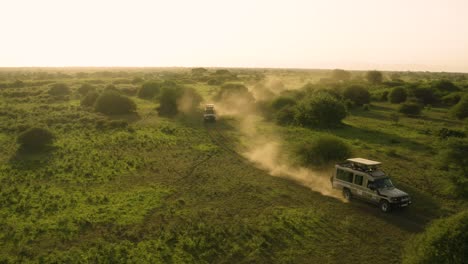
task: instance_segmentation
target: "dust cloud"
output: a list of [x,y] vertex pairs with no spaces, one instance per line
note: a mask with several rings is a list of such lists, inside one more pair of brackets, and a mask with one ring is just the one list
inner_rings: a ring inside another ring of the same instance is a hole
[[[239,104],[230,102],[228,105],[223,105],[221,101],[216,104],[217,111],[221,116],[228,115],[235,117],[239,122],[238,128],[242,135],[244,142],[248,142],[241,154],[259,168],[266,171],[272,176],[286,178],[294,181],[306,187],[323,195],[334,197],[343,200],[340,192],[331,188],[330,178],[332,170],[321,171],[295,165],[282,149],[282,140],[277,134],[266,129],[259,129],[263,120],[259,114],[255,113],[254,107],[248,107],[242,108],[230,106],[244,105],[245,101],[239,98]],[[244,109],[249,109],[248,114]]]

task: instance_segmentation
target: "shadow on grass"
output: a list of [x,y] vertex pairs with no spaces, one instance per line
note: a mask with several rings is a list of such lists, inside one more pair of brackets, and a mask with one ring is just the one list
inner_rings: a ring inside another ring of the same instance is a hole
[[48,165],[52,157],[52,153],[57,149],[53,146],[47,146],[40,149],[31,149],[19,148],[14,155],[10,158],[9,162],[12,167],[19,170],[34,170]]
[[429,146],[395,135],[379,131],[356,127],[344,124],[341,128],[330,130],[324,130],[327,132],[336,136],[350,140],[354,140],[356,139],[367,143],[381,145],[387,147],[393,144],[400,144],[410,149],[420,151],[429,151],[431,150],[430,146]]

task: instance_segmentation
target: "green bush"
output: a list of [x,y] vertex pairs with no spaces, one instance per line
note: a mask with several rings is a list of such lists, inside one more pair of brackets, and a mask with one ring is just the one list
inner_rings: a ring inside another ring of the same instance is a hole
[[164,116],[170,116],[168,117],[175,116],[178,112],[177,101],[180,97],[182,93],[181,89],[175,88],[168,88],[166,87],[161,90],[161,94],[159,99],[160,105],[158,109],[158,111],[159,115]]
[[53,143],[55,138],[52,132],[45,128],[35,127],[28,129],[20,134],[17,139],[17,143],[19,144],[22,149],[29,150],[39,150]]
[[296,100],[294,98],[283,96],[281,96],[274,99],[271,104],[272,109],[277,110],[279,110],[287,106],[293,106],[296,104]]
[[415,116],[420,115],[421,111],[422,111],[422,107],[420,104],[408,102],[403,104],[399,107],[398,112],[399,112],[408,116]]
[[343,160],[350,157],[352,153],[351,148],[345,142],[334,136],[328,136],[321,136],[310,142],[306,142],[305,144],[302,144],[295,150],[299,157],[302,165],[309,166],[324,165],[329,163]]
[[150,82],[145,82],[138,91],[138,96],[139,98],[150,99],[156,96],[159,92],[161,87],[161,83],[153,81],[148,81]]
[[347,112],[345,106],[342,102],[330,95],[325,93],[318,93],[303,99],[305,100],[300,101],[296,107],[295,120],[299,125],[308,127],[309,126],[322,126],[327,127],[334,126],[340,124],[342,119],[346,117]]
[[344,91],[343,92],[343,97],[350,100],[357,106],[361,106],[364,104],[368,104],[370,101],[370,94],[367,89],[362,86],[358,85],[352,85],[347,87],[346,87]]
[[373,84],[378,84],[382,83],[383,79],[383,76],[381,72],[379,71],[374,70],[372,71],[368,71],[366,75],[366,79],[369,80],[367,81]]
[[56,83],[52,85],[51,86],[48,91],[49,95],[56,96],[61,96],[70,94],[70,89],[66,84],[60,83]]
[[463,97],[463,93],[461,92],[452,92],[454,93],[450,93],[442,97],[442,103],[447,106],[453,106],[457,104],[461,99]]
[[134,113],[136,110],[136,104],[129,98],[116,92],[112,91],[106,91],[97,98],[94,106],[96,111],[109,115],[117,115]]
[[85,83],[80,86],[77,91],[82,95],[87,95],[89,92],[97,90],[96,89],[93,85],[86,83]]
[[464,210],[456,214],[444,219],[435,220],[424,232],[416,236],[408,242],[403,255],[403,263],[408,264],[424,264],[428,263],[441,264],[460,264],[465,263],[468,258],[468,210]]
[[450,109],[450,114],[455,117],[459,119],[463,119],[468,117],[468,95],[464,95],[457,104]]
[[295,108],[292,106],[284,106],[284,107],[277,111],[274,116],[275,122],[280,125],[290,125],[294,123],[295,113]]
[[80,103],[81,106],[91,107],[94,106],[94,105],[96,101],[100,94],[95,91],[91,91],[84,97],[82,99]]
[[417,99],[424,105],[430,104],[433,105],[437,103],[438,101],[438,99],[434,92],[431,88],[425,87],[416,87],[410,90],[410,91],[413,96]]
[[402,87],[396,87],[392,89],[388,96],[390,102],[396,104],[398,104],[406,101],[407,95],[407,94],[406,90]]

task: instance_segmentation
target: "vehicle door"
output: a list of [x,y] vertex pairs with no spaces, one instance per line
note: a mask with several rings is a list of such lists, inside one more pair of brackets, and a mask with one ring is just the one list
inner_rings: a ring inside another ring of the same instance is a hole
[[353,186],[356,197],[357,196],[360,198],[364,198],[365,191],[364,182],[365,176],[357,173],[354,174],[353,182]]
[[373,202],[378,202],[378,196],[375,190],[371,190],[369,187],[369,184],[374,182],[367,176],[365,176],[365,178],[363,188],[363,198],[368,201]]

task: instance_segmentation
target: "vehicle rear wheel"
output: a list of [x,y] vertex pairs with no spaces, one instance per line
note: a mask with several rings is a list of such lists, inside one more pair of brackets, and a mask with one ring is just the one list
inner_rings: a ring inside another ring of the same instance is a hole
[[381,200],[380,203],[380,208],[382,212],[387,213],[391,211],[391,207],[390,203],[386,200]]
[[346,188],[344,188],[343,191],[343,196],[346,200],[350,201],[352,199],[352,195],[350,190]]

